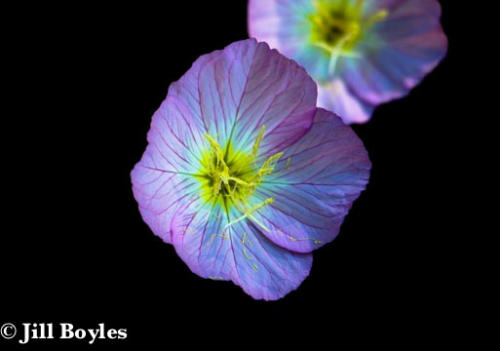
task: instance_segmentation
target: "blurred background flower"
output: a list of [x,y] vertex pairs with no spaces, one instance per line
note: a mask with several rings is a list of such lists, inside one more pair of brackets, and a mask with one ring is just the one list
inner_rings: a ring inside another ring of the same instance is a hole
[[404,96],[430,72],[446,54],[447,39],[440,25],[441,8],[437,0],[249,0],[248,27],[250,36],[267,43],[303,66],[318,84],[318,105],[336,112],[347,123],[363,123],[369,120],[374,109],[379,104]]

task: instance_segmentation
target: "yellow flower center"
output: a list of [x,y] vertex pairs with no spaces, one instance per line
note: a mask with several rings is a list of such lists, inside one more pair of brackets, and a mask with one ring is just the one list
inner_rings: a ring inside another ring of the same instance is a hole
[[379,10],[369,16],[365,16],[364,11],[364,0],[357,0],[353,2],[348,0],[315,0],[314,5],[315,11],[308,16],[311,27],[310,38],[310,43],[325,50],[330,56],[330,65],[329,70],[332,74],[334,70],[338,56],[356,56],[355,49],[357,44],[374,24],[383,20],[388,16],[388,11],[384,9]]
[[250,204],[248,200],[264,177],[272,173],[283,152],[272,155],[257,169],[256,164],[259,148],[265,132],[265,126],[262,126],[250,152],[236,151],[230,141],[222,148],[213,137],[208,134],[204,135],[211,147],[202,154],[200,169],[197,177],[201,184],[202,196],[206,203],[221,206],[227,214],[233,206],[238,209],[243,215],[229,223],[233,224],[245,218],[249,218],[264,229],[268,230],[264,225],[254,218],[253,213],[273,202],[275,198],[269,198],[258,204]]

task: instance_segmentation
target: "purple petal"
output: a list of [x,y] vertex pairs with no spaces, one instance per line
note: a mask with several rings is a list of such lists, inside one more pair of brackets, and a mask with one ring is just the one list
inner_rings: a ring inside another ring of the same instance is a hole
[[420,82],[426,74],[436,67],[446,53],[447,47],[447,40],[439,22],[440,14],[440,7],[438,2],[434,0],[407,0],[405,1],[390,1],[385,4],[381,4],[379,8],[387,8],[389,15],[387,19],[376,24],[373,30],[379,41],[375,48],[373,43],[360,43],[360,49],[362,53],[360,58],[344,61],[342,75],[350,89],[357,94],[360,99],[369,104],[376,105],[406,95],[408,91]]
[[[139,205],[139,209],[144,220],[155,234],[163,239],[166,243],[171,243],[171,223],[177,210],[190,200],[190,198],[199,192],[199,184],[194,178],[187,176],[168,172],[155,168],[151,168],[139,162],[133,170],[131,175],[132,179],[134,196]],[[149,156],[144,155],[143,161]]]
[[310,23],[307,19],[308,14],[312,13],[314,9],[313,2],[308,0],[282,1],[278,0],[250,0],[248,8],[248,28],[250,36],[256,38],[260,41],[267,42],[272,48],[276,48],[283,54],[297,61],[301,66],[305,67],[310,75],[317,80],[329,79],[328,66],[330,61],[329,56],[325,54],[324,50],[310,44],[309,40],[310,36]]
[[358,99],[356,95],[351,92],[346,86],[343,81],[339,79],[335,79],[330,83],[320,84],[318,87],[318,105],[336,113],[346,124],[357,123],[364,123],[369,120],[374,109],[373,105],[364,102]]
[[223,229],[227,222],[227,216],[222,207],[218,206],[213,207],[204,203],[202,199],[197,196],[193,196],[190,202],[179,208],[175,215],[175,219],[172,223],[172,242],[175,247],[178,254],[189,267],[195,273],[202,277],[220,280],[231,280],[233,272],[234,266],[228,252],[231,248],[230,238],[227,234],[223,235]]
[[244,150],[251,147],[261,127],[265,125],[267,130],[265,139],[268,146],[271,140],[278,141],[270,135],[279,136],[283,148],[295,142],[310,127],[314,115],[310,112],[315,108],[317,96],[316,84],[307,74],[304,69],[291,60],[280,54],[275,50],[271,50],[266,43],[259,43],[256,49],[247,78],[244,90],[234,113],[236,117],[232,137],[233,144]]
[[249,0],[248,9],[248,29],[251,36],[266,42],[273,48],[280,48],[280,51],[286,55],[299,49],[305,44],[301,42],[307,40],[307,27],[300,26],[308,23],[304,19],[304,14],[310,12],[313,7],[312,1],[308,0],[282,1],[278,0]]
[[190,176],[196,173],[199,162],[200,148],[202,137],[202,131],[189,112],[185,111],[182,102],[174,97],[169,96],[155,113],[152,119],[151,127],[148,133],[148,145],[141,159],[135,166],[131,174],[134,195],[138,203],[141,214],[144,220],[151,228],[155,234],[159,236],[166,242],[170,243],[170,222],[177,205],[187,200],[188,196],[198,191],[199,187],[198,182]]
[[[222,50],[200,57],[183,77],[169,88],[169,96],[176,97],[193,117],[196,123],[223,145],[231,138],[235,147],[245,148],[250,140],[256,137],[260,128],[264,124],[271,129],[293,116],[315,107],[317,94],[315,84],[303,69],[294,62],[284,57],[274,50],[270,50],[266,43],[257,43],[254,39],[234,43]],[[298,126],[299,133],[303,126]]]
[[278,124],[272,127],[267,127],[266,132],[259,151],[259,155],[256,164],[260,164],[274,154],[281,152],[304,136],[310,129],[313,124],[313,120],[316,114],[316,108],[314,108],[309,110],[294,114],[289,115]]
[[168,95],[182,101],[183,105],[205,132],[213,136],[223,145],[228,139],[236,118],[238,107],[245,94],[245,89],[256,51],[259,46],[255,40],[247,40],[234,43],[222,50],[218,50],[197,59],[192,66],[181,79],[170,86]]
[[280,27],[280,18],[276,14],[278,5],[276,1],[256,0],[249,0],[248,7],[248,19],[247,23],[250,36],[266,42],[272,47],[278,47],[279,43],[277,33]]
[[177,214],[172,237],[176,251],[193,272],[205,278],[217,280],[231,280],[236,284],[242,287],[248,294],[257,299],[274,300],[282,297],[299,286],[302,281],[308,276],[312,263],[312,255],[293,253],[277,246],[263,236],[257,228],[250,222],[241,221],[227,227],[228,222],[237,218],[242,214],[237,211],[232,211],[227,215],[220,207],[208,207],[195,200],[192,204],[181,209]]
[[278,163],[276,170],[257,188],[254,203],[272,197],[276,201],[254,215],[268,230],[262,229],[262,233],[278,245],[284,248],[298,252],[309,252],[333,240],[338,233],[340,226],[352,203],[361,193],[368,181],[371,164],[363,144],[353,131],[334,114],[325,110],[319,109],[310,131],[296,143],[287,149]]
[[[309,274],[312,264],[313,259],[312,254],[304,254],[291,252],[280,247],[274,244],[261,234],[259,229],[250,222],[238,222],[234,227],[234,237],[233,241],[236,262],[237,262],[239,285],[249,294],[257,299],[274,300],[281,298],[297,288]],[[245,232],[247,234],[244,239]]]

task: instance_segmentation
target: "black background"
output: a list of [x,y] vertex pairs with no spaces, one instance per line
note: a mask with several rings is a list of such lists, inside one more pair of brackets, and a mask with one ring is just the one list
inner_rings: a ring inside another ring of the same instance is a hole
[[[208,2],[177,2],[149,8],[136,5],[27,7],[4,11],[5,55],[11,60],[5,67],[12,81],[5,99],[2,126],[2,228],[0,241],[1,285],[0,322],[71,322],[80,327],[95,327],[103,321],[109,327],[129,329],[127,341],[100,341],[101,346],[161,344],[173,348],[174,342],[238,348],[270,336],[275,343],[324,340],[332,342],[349,330],[352,340],[378,338],[391,340],[397,335],[412,341],[441,332],[441,327],[455,312],[448,287],[454,270],[448,257],[450,233],[445,212],[452,188],[448,171],[454,161],[453,126],[467,114],[459,105],[461,86],[457,82],[458,55],[456,45],[458,17],[448,2],[444,1],[442,22],[450,42],[448,57],[407,97],[379,107],[370,123],[353,127],[364,142],[373,163],[370,183],[347,217],[337,240],[314,253],[313,271],[297,291],[276,302],[254,301],[231,283],[204,280],[191,273],[172,248],[153,235],[140,216],[131,191],[129,173],[144,151],[150,118],[167,93],[168,86],[186,72],[197,57],[247,37],[245,1],[216,1]],[[54,346],[57,342],[38,342],[30,346]],[[13,343],[0,340],[2,350]]]

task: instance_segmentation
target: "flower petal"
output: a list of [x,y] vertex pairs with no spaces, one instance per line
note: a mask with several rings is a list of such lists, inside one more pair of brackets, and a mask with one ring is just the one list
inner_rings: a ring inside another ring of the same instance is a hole
[[236,284],[242,287],[248,294],[257,299],[274,300],[282,297],[299,286],[309,273],[312,263],[312,255],[293,253],[281,248],[265,238],[251,222],[241,221],[227,227],[228,221],[237,219],[241,214],[234,210],[228,214],[223,211],[221,207],[209,207],[196,200],[191,204],[180,209],[176,214],[173,229],[172,241],[178,254],[194,273],[202,277],[217,280],[231,280]]
[[302,67],[268,47],[267,43],[257,43],[254,39],[234,43],[222,50],[200,57],[179,81],[171,85],[168,95],[183,101],[183,104],[199,125],[223,146],[230,138],[236,148],[243,149],[247,146],[249,140],[256,137],[260,128],[264,124],[273,128],[291,115],[300,113],[315,107],[317,94],[315,84]]
[[439,22],[440,14],[440,7],[438,2],[434,0],[408,0],[404,1],[392,1],[380,4],[380,8],[387,8],[389,14],[388,18],[374,25],[373,31],[376,39],[369,37],[369,42],[362,42],[358,49],[362,52],[359,58],[345,60],[342,69],[342,75],[350,89],[356,93],[364,102],[375,105],[406,95],[408,91],[420,82],[426,74],[436,67],[446,53],[447,47],[447,40]]
[[322,81],[328,79],[330,75],[328,71],[330,59],[329,55],[322,49],[312,45],[309,40],[310,36],[310,22],[306,19],[308,15],[314,11],[313,1],[307,0],[287,1],[271,0],[250,0],[248,10],[248,26],[250,36],[256,38],[261,41],[267,42],[272,48],[276,48],[283,54],[295,60],[302,66],[306,68],[308,72],[315,80]]
[[[132,179],[134,196],[139,205],[139,209],[143,219],[149,226],[154,233],[168,243],[171,243],[171,223],[175,212],[189,201],[191,196],[199,192],[199,184],[194,178],[176,173],[167,172],[159,169],[146,166],[146,161],[143,163],[138,163],[133,170],[131,175]],[[149,156],[146,156],[142,159],[144,160]]]
[[333,240],[338,233],[340,226],[352,203],[361,193],[368,181],[371,164],[363,144],[350,128],[343,123],[339,117],[323,109],[318,109],[313,125],[309,132],[296,143],[287,149],[277,165],[275,172],[268,176],[256,191],[253,202],[258,203],[271,196],[275,201],[253,215],[262,225],[257,227],[262,233],[279,246],[297,252],[309,252]]
[[244,92],[235,111],[234,128],[231,141],[242,151],[251,147],[262,126],[266,125],[266,130],[278,132],[283,129],[287,130],[284,147],[295,142],[304,132],[304,128],[308,128],[312,122],[313,115],[309,112],[315,108],[317,96],[316,85],[303,68],[293,61],[280,54],[275,50],[271,50],[266,43],[259,43],[252,62],[252,67],[248,75]]
[[374,105],[361,101],[347,88],[342,80],[338,79],[334,79],[331,83],[320,84],[318,87],[318,106],[334,112],[347,124],[356,123],[363,123],[369,120],[374,109]]
[[251,36],[266,42],[273,48],[280,48],[281,52],[287,55],[301,47],[302,44],[300,38],[305,39],[308,32],[306,27],[302,27],[307,24],[304,20],[304,15],[313,11],[313,3],[309,0],[283,1],[277,0],[249,0],[248,11],[248,29]]
[[252,74],[251,70],[253,61],[258,45],[255,40],[247,40],[234,43],[222,50],[218,50],[202,56],[195,61],[190,69],[176,82],[170,85],[168,96],[177,98],[177,100],[182,101],[186,109],[193,117],[197,125],[202,125],[203,131],[215,137],[223,146],[228,139],[237,114],[238,107],[244,94],[248,76]]
[[309,110],[294,114],[289,115],[278,124],[271,128],[267,127],[259,152],[256,164],[262,164],[266,159],[275,154],[283,151],[284,149],[293,144],[305,135],[310,130],[317,109],[314,108]]
[[199,189],[198,182],[190,176],[196,173],[199,162],[200,146],[203,139],[201,127],[196,124],[189,111],[185,111],[182,102],[174,97],[168,97],[155,113],[152,119],[151,127],[148,133],[148,145],[141,159],[135,166],[131,174],[134,195],[138,203],[141,214],[144,220],[151,228],[155,234],[159,236],[166,242],[170,243],[170,223],[173,212],[179,204],[186,200],[188,196]]

